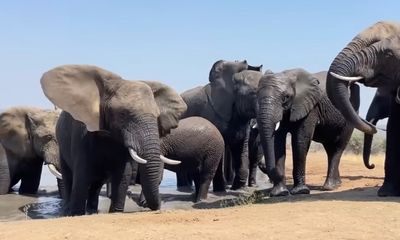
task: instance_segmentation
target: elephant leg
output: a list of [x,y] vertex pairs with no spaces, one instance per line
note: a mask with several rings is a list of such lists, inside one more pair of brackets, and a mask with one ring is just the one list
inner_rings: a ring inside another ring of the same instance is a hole
[[60,179],[57,178],[56,181],[57,179],[57,184],[59,195],[61,199],[64,199],[65,195],[65,188],[64,181]]
[[231,189],[234,190],[242,188],[246,185],[249,174],[249,148],[248,148],[250,132],[250,128],[249,126],[246,130],[245,138],[238,144],[232,150],[232,154],[234,162],[235,170],[235,176]]
[[315,126],[311,121],[307,121],[307,118],[297,129],[295,133],[292,134],[292,140],[293,162],[293,173],[294,185],[291,191],[291,194],[310,194],[310,189],[306,186],[305,179],[306,158],[314,132]]
[[248,186],[251,187],[256,186],[256,182],[257,174],[256,176],[257,170],[257,168],[259,160],[262,158],[263,152],[257,147],[259,146],[253,146],[252,151],[249,152],[249,171]]
[[200,172],[197,168],[197,170],[195,170],[192,174],[195,187],[194,200],[196,202],[198,202],[200,199],[200,193],[201,179]]
[[19,190],[19,194],[36,194],[40,183],[41,176],[42,170],[42,165],[43,167],[42,161],[36,159],[34,164],[30,165],[23,170],[23,176],[21,179],[21,184]]
[[327,153],[328,161],[327,177],[323,186],[323,190],[333,190],[339,187],[341,183],[341,180],[339,171],[339,167],[340,159],[344,150],[344,147],[338,146],[337,143],[325,143],[323,145]]
[[109,210],[109,212],[123,212],[125,204],[126,196],[128,188],[128,186],[132,177],[132,164],[129,162],[125,162],[127,163],[123,163],[121,167],[118,167],[111,177],[111,190],[112,188],[111,195],[111,204]]
[[176,171],[177,183],[177,187],[178,191],[185,192],[191,192],[192,190],[193,184],[192,182],[193,180],[190,175],[185,171],[178,171],[177,173]]
[[70,200],[72,188],[72,173],[70,169],[65,162],[60,153],[60,159],[61,171],[63,179],[62,178],[63,186],[63,192],[62,196],[63,200],[63,214],[65,215],[69,215],[69,210]]
[[98,213],[98,205],[100,192],[103,184],[103,181],[96,181],[89,187],[88,198],[86,204],[86,212],[89,214],[94,214]]
[[393,97],[391,105],[391,110],[387,125],[386,138],[386,147],[385,166],[384,165],[385,172],[385,176],[383,184],[378,191],[378,196],[400,196],[400,150],[399,146],[400,126],[399,124],[400,120],[400,105],[395,102]]
[[[225,144],[225,151],[223,161],[223,168],[224,178],[227,186],[228,185],[232,185],[235,175],[233,164],[233,160],[232,155],[231,148],[229,145]],[[226,143],[227,140],[224,139]]]
[[286,147],[286,136],[287,134],[281,131],[275,136],[274,146],[275,146],[276,167],[281,176],[283,176],[281,182],[274,183],[274,185],[271,191],[270,196],[285,196],[289,194],[289,191],[286,186],[285,173],[285,169]]
[[223,155],[220,160],[215,174],[213,180],[213,191],[216,192],[225,192],[226,190],[226,184],[224,176],[224,171],[223,173],[224,167],[223,165],[224,161],[224,155]]

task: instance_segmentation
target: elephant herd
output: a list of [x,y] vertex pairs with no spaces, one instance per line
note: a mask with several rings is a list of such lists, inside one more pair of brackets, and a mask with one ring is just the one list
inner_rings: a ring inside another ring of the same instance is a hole
[[[111,187],[111,199],[110,212],[123,211],[128,187],[134,179],[142,188],[140,204],[153,210],[161,209],[159,188],[164,168],[176,172],[178,188],[191,187],[194,182],[194,201],[206,199],[211,182],[214,191],[225,191],[228,185],[233,190],[255,185],[257,167],[267,175],[273,185],[269,195],[274,196],[311,193],[305,182],[306,157],[312,140],[322,143],[327,155],[328,163],[327,176],[322,189],[329,190],[338,188],[341,183],[339,171],[340,159],[355,127],[365,133],[364,152],[364,163],[367,168],[374,168],[369,162],[372,136],[376,131],[375,124],[381,119],[388,117],[384,183],[378,192],[378,196],[400,196],[400,148],[396,147],[400,134],[400,23],[388,22],[378,22],[360,33],[336,56],[327,72],[310,73],[301,68],[275,72],[268,70],[262,73],[262,65],[252,66],[246,61],[217,61],[212,66],[209,75],[209,83],[178,94],[174,89],[160,82],[127,80],[116,74],[93,65],[63,65],[47,71],[39,80],[44,94],[59,110],[45,110],[29,107],[13,107],[0,114],[0,143],[5,156],[0,159],[0,194],[7,194],[20,180],[19,194],[35,194],[38,188],[43,164],[56,176],[60,194],[64,201],[63,214],[69,216],[97,212],[100,189],[107,181]],[[378,88],[365,120],[359,117],[360,93],[357,83]],[[291,136],[294,185],[288,190],[285,174],[286,141],[288,132]]]

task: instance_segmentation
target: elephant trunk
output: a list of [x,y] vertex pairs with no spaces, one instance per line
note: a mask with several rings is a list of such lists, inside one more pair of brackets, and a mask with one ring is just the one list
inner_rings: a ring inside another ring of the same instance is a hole
[[156,210],[160,209],[161,204],[159,192],[159,185],[161,180],[163,165],[160,159],[160,146],[157,120],[153,117],[148,117],[137,121],[133,121],[127,132],[124,136],[125,145],[129,148],[133,148],[138,154],[142,158],[147,162],[143,164],[139,164],[140,178],[143,193],[148,207],[152,210]]
[[[353,126],[363,132],[370,134],[376,133],[376,130],[374,126],[359,117],[358,114],[351,104],[348,86],[353,83],[347,82],[336,77],[332,76],[332,74],[328,74],[327,79],[327,94],[331,101],[338,110],[342,113],[346,120],[350,122]],[[354,43],[347,46],[334,60],[330,67],[329,72],[331,73],[335,73],[342,76],[351,76],[355,75],[361,63],[370,62],[372,61],[371,53],[366,55],[370,56],[366,58],[364,54],[356,53],[352,54],[348,52],[350,52],[350,46],[358,45]]]
[[[374,169],[375,167],[375,165],[369,163],[370,156],[372,144],[373,139],[373,135],[369,134],[364,134],[363,154],[363,161],[366,168],[370,169]],[[369,122],[375,126],[377,124],[378,120],[376,119],[370,119],[370,121]]]
[[282,111],[277,111],[278,107],[274,107],[276,102],[273,98],[263,98],[260,102],[259,113],[257,117],[257,122],[259,130],[261,143],[263,148],[264,155],[265,161],[265,165],[263,166],[263,170],[274,184],[282,181],[283,177],[283,173],[280,173],[276,167],[275,160],[275,148],[274,144],[275,138],[275,130],[276,126],[282,118]]
[[10,175],[7,158],[4,152],[4,150],[2,146],[0,144],[0,195],[8,193],[10,185]]

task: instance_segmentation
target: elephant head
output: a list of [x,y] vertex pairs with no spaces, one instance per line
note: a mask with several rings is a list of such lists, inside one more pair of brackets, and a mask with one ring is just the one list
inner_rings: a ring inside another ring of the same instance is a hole
[[142,187],[148,206],[152,209],[160,209],[159,187],[163,167],[160,158],[160,148],[159,137],[168,133],[172,128],[176,128],[181,115],[186,109],[186,105],[180,96],[173,90],[165,85],[158,82],[132,81],[124,80],[119,76],[106,70],[94,66],[84,65],[65,65],[53,69],[43,74],[41,83],[44,93],[53,104],[67,112],[76,120],[83,122],[86,126],[88,131],[107,131],[113,139],[128,149],[133,159],[141,163],[139,167]]
[[206,87],[206,91],[212,100],[212,106],[219,116],[224,117],[226,121],[230,121],[232,114],[232,108],[226,106],[231,106],[235,103],[234,87],[233,78],[234,74],[241,72],[245,70],[251,70],[261,72],[262,70],[262,65],[258,66],[254,66],[248,65],[247,60],[241,61],[229,61],[219,60],[213,64],[209,74],[209,80],[210,84]]
[[400,68],[398,68],[400,61],[400,24],[391,22],[378,22],[357,35],[336,57],[331,64],[327,78],[327,95],[335,106],[354,127],[368,134],[372,134],[376,133],[376,129],[374,125],[360,118],[357,113],[350,104],[348,87],[352,85],[356,82],[360,82],[366,86],[378,87],[387,92],[392,96],[396,96],[396,100],[400,103],[399,93],[400,79]]
[[[390,108],[391,102],[391,98],[390,94],[385,92],[384,89],[378,88],[368,110],[366,117],[366,120],[375,126],[379,120],[389,117]],[[376,166],[374,164],[370,164],[369,161],[371,150],[373,135],[369,134],[364,134],[363,157],[364,164],[368,169],[372,169]]]
[[[59,154],[59,150],[55,135],[55,127],[59,114],[58,112],[26,107],[16,107],[4,111],[0,116],[0,141],[6,152],[8,161],[27,161],[28,158],[33,163],[37,159],[41,159],[44,163],[48,165],[49,169],[56,177],[60,178],[62,176],[57,169],[60,169]],[[2,174],[0,182],[5,186],[5,185],[9,186],[10,183],[6,184],[9,180],[3,181],[5,178],[10,178]],[[18,162],[9,162],[8,165],[18,165]]]
[[279,172],[275,166],[275,155],[274,136],[279,127],[282,120],[292,122],[297,121],[307,116],[309,113],[319,101],[323,95],[322,91],[319,87],[319,80],[309,73],[301,69],[294,69],[274,74],[265,74],[260,80],[258,88],[258,104],[257,125],[259,130],[261,142],[263,148],[265,159],[265,163],[264,170],[273,182],[278,182],[283,178],[284,174]]

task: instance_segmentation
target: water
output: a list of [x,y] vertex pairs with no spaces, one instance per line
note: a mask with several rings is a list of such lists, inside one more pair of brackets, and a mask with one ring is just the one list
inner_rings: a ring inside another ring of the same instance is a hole
[[[62,201],[58,196],[58,192],[55,178],[48,172],[47,168],[43,168],[43,172],[38,196],[23,196],[15,193],[4,195],[0,195],[0,221],[8,221],[28,219],[40,219],[55,218],[60,216],[62,205]],[[162,202],[162,210],[173,209],[217,208],[229,206],[239,201],[247,201],[244,196],[249,196],[256,190],[270,188],[271,186],[268,182],[266,176],[258,171],[257,183],[260,185],[256,188],[249,188],[244,191],[228,191],[224,193],[215,194],[209,191],[207,200],[197,203],[192,203],[192,194],[187,192],[180,192],[176,190],[176,177],[175,173],[165,170],[163,180],[160,186],[160,191]],[[150,211],[139,206],[135,203],[139,198],[141,188],[137,185],[129,187],[128,196],[126,200],[124,212],[131,212]],[[101,195],[99,199],[99,213],[107,213],[111,201],[105,195],[105,187],[103,187]]]

